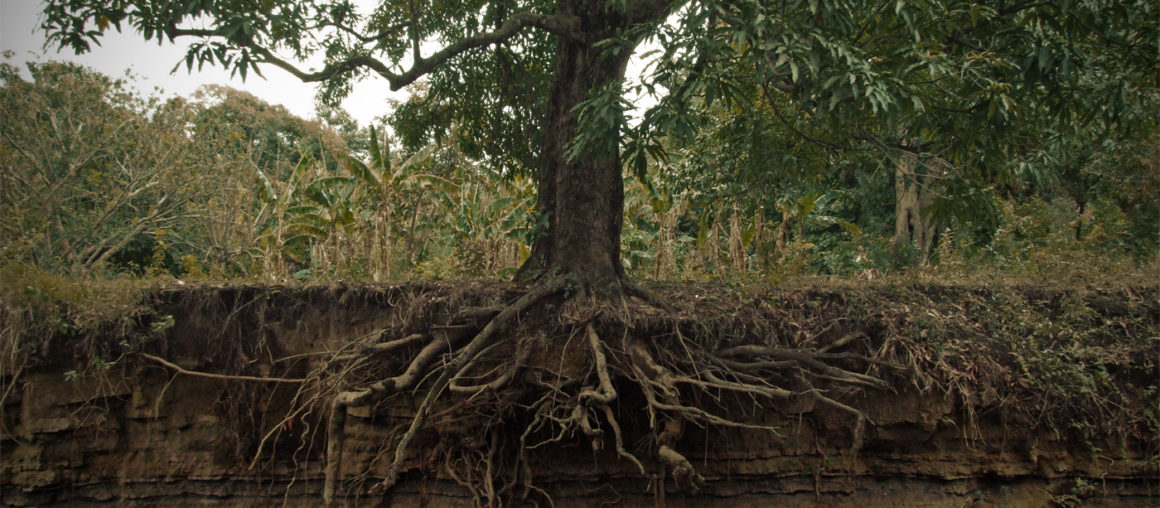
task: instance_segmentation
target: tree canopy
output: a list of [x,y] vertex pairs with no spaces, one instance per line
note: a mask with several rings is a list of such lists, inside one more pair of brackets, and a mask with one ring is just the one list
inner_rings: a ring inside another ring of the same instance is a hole
[[[802,165],[768,142],[768,127],[777,126],[827,153],[868,151],[880,154],[894,169],[899,195],[911,195],[910,182],[943,181],[940,206],[914,194],[922,209],[971,212],[989,185],[1010,180],[1052,145],[1044,139],[1103,137],[1156,119],[1127,112],[1155,110],[1157,14],[1151,2],[918,1],[876,2],[846,1],[556,1],[378,2],[366,13],[349,1],[242,2],[53,0],[46,5],[44,25],[52,41],[85,52],[109,29],[131,29],[154,41],[194,38],[183,64],[188,68],[219,64],[245,77],[273,66],[319,86],[322,100],[335,103],[369,72],[383,76],[395,90],[423,80],[423,90],[396,111],[393,123],[406,144],[417,147],[430,139],[454,141],[463,152],[507,173],[535,174],[541,227],[521,276],[532,279],[551,271],[580,274],[586,283],[621,279],[620,237],[623,206],[622,159],[642,178],[651,162],[664,161],[681,145],[694,146],[709,130],[731,150],[743,150],[748,158],[705,152],[703,171],[737,175],[732,166],[747,159],[754,175],[810,172],[755,160]],[[625,121],[625,63],[645,38],[659,44],[641,87],[663,97],[633,129]],[[292,62],[321,56],[322,68],[305,69]],[[899,232],[919,226],[899,220]],[[717,128],[722,119],[730,119],[734,129]]]

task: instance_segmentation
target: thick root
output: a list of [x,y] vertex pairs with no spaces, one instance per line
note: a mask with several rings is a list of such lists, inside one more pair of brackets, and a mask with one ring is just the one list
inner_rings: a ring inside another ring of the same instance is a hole
[[[526,294],[501,311],[491,307],[464,311],[456,318],[471,321],[492,316],[482,330],[466,345],[454,352],[455,343],[444,340],[430,340],[410,363],[404,373],[371,384],[359,389],[339,393],[332,401],[328,426],[324,492],[324,502],[329,505],[334,502],[341,474],[345,421],[348,408],[374,404],[391,394],[413,388],[431,371],[430,365],[444,353],[454,353],[455,358],[439,369],[439,376],[426,394],[415,414],[408,429],[396,446],[394,456],[386,477],[374,490],[384,491],[396,483],[410,444],[424,424],[434,405],[444,391],[476,393],[486,389],[499,389],[514,377],[518,364],[498,379],[485,385],[451,387],[452,381],[461,378],[476,358],[492,341],[497,332],[507,323],[535,303],[563,289],[566,281],[557,279]],[[414,334],[407,337],[367,348],[360,352],[364,355],[377,354],[403,347],[419,340]]]
[[657,455],[658,459],[667,466],[672,476],[677,487],[682,491],[694,494],[699,490],[704,483],[704,478],[700,475],[686,458],[672,448],[666,445],[661,445],[658,450]]
[[586,388],[580,392],[579,397],[581,403],[588,405],[594,402],[600,404],[609,404],[618,397],[616,391],[612,385],[608,369],[606,356],[601,345],[600,340],[592,325],[588,324],[586,328],[586,337],[593,354],[599,386],[598,390]]
[[[658,448],[657,453],[657,458],[667,469],[671,474],[678,489],[683,492],[696,493],[704,483],[704,479],[684,456],[671,447],[683,432],[683,421],[678,419],[668,421],[657,437]],[[664,484],[657,487],[663,492]]]
[[[776,428],[729,414],[726,394],[793,414],[807,413],[823,406],[854,417],[852,450],[861,449],[867,418],[863,412],[840,401],[827,388],[890,390],[887,382],[873,375],[875,366],[894,367],[887,362],[840,350],[862,336],[850,333],[818,350],[803,350],[767,345],[742,345],[714,350],[700,342],[683,338],[679,325],[673,328],[680,345],[665,349],[665,336],[625,334],[620,341],[600,337],[609,332],[620,335],[621,310],[612,306],[585,308],[565,307],[557,317],[562,327],[554,330],[570,337],[559,353],[559,367],[546,359],[528,338],[498,339],[499,331],[534,304],[565,289],[565,280],[559,278],[525,294],[506,307],[478,307],[457,312],[449,325],[359,349],[334,357],[363,369],[371,356],[424,344],[400,374],[338,393],[331,402],[327,436],[324,501],[334,503],[342,475],[343,436],[348,408],[375,404],[394,393],[421,387],[422,401],[393,446],[391,461],[384,477],[370,492],[387,492],[399,479],[413,443],[424,427],[456,428],[475,414],[492,415],[484,430],[492,443],[450,445],[435,451],[448,475],[470,491],[478,504],[491,506],[528,500],[529,495],[539,494],[550,505],[551,498],[534,484],[528,456],[541,446],[577,438],[589,440],[593,449],[615,448],[616,456],[632,463],[645,476],[660,467],[656,495],[662,501],[667,477],[680,492],[693,493],[704,487],[705,479],[681,451],[679,442],[686,423],[706,427],[729,427],[777,433]],[[658,309],[670,309],[650,293],[629,289],[623,307],[639,306],[654,319]],[[524,424],[516,431],[507,426],[511,414],[522,415]],[[644,409],[649,427],[643,430],[643,419],[630,414]],[[849,370],[852,365],[870,366],[864,372]],[[455,402],[439,404],[448,392]],[[710,397],[717,405],[701,404]]]
[[[471,385],[464,385],[461,380],[465,377],[464,373],[471,368],[474,362],[470,362],[459,374],[452,378],[448,385],[448,390],[454,393],[472,396],[485,392],[498,392],[515,378],[516,373],[521,370],[529,354],[529,350],[525,348],[517,348],[516,356],[511,366],[498,377],[490,382]],[[483,356],[482,352],[477,358]]]
[[421,429],[435,402],[446,388],[451,378],[457,375],[486,347],[494,335],[509,321],[532,305],[564,288],[566,282],[562,279],[556,279],[526,294],[497,315],[463,348],[451,362],[446,365],[418,408],[409,428],[395,448],[394,459],[388,470],[387,475],[377,489],[383,491],[388,490],[396,483],[410,443]]
[[423,372],[448,346],[440,341],[432,339],[417,355],[402,374],[380,381],[360,390],[342,392],[336,395],[331,405],[331,411],[328,425],[327,460],[325,471],[324,502],[330,504],[333,500],[341,470],[344,428],[347,408],[369,405],[377,402],[391,393],[411,388],[417,383]]
[[808,352],[754,345],[736,346],[716,353],[723,357],[744,356],[752,358],[761,356],[796,362],[828,376],[833,380],[871,388],[887,389],[886,383],[878,378],[849,371],[828,365],[820,360],[817,355]]

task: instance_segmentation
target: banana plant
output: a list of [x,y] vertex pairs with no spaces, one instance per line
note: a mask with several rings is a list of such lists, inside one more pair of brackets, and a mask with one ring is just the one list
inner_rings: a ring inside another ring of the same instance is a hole
[[291,221],[287,220],[301,211],[296,209],[299,195],[309,182],[308,174],[313,163],[312,156],[304,153],[286,182],[276,186],[259,167],[252,166],[258,185],[258,197],[262,204],[252,223],[252,228],[259,232],[257,245],[249,251],[251,257],[261,261],[261,273],[268,278],[276,279],[284,276],[287,271],[285,256],[301,264],[305,257],[304,249],[309,237],[299,234],[290,235],[289,226]]
[[318,176],[321,165],[305,152],[280,192],[263,172],[256,170],[260,184],[259,196],[264,205],[257,217],[267,225],[260,240],[264,270],[268,275],[277,278],[286,275],[285,257],[299,265],[326,265],[343,260],[347,253],[341,240],[353,231],[362,203],[362,196],[359,192],[359,179],[349,175]]
[[[368,162],[345,153],[338,174],[330,174],[314,159],[305,154],[285,184],[278,184],[256,169],[263,206],[255,224],[264,227],[257,255],[263,260],[263,271],[276,279],[287,275],[289,262],[301,267],[335,269],[365,262],[367,272],[377,282],[397,276],[401,264],[416,264],[431,240],[442,246],[439,251],[450,258],[456,248],[482,262],[472,273],[493,273],[526,259],[534,197],[533,184],[528,178],[504,179],[478,168],[457,168],[455,182],[427,171],[434,164],[436,145],[429,145],[399,163],[392,163],[388,144],[382,142],[372,126]],[[395,259],[399,243],[407,248],[405,259]]]
[[[356,189],[359,200],[367,205],[360,210],[359,218],[363,242],[360,249],[367,253],[370,272],[373,280],[380,281],[396,276],[395,241],[395,230],[401,230],[407,236],[406,244],[412,247],[406,260],[413,263],[416,228],[422,206],[419,198],[430,189],[445,193],[458,191],[458,184],[433,174],[422,172],[433,160],[437,146],[433,143],[415,153],[399,164],[392,164],[389,143],[381,143],[378,133],[372,124],[370,128],[369,165],[350,155],[346,155],[344,166],[353,177],[363,184]],[[410,198],[412,213],[409,227],[395,223],[396,213],[403,210],[404,195]]]
[[624,181],[625,197],[623,226],[621,236],[621,260],[626,270],[643,275],[647,266],[655,266],[658,255],[654,250],[658,235],[658,228],[663,219],[667,206],[664,200],[657,196],[641,178],[626,177]]
[[460,270],[465,275],[490,275],[510,271],[528,256],[535,196],[531,180],[523,177],[508,179],[486,173],[478,168],[462,168],[456,173],[463,182],[457,189],[446,189],[438,195],[443,201],[445,220],[451,234],[449,238],[451,250],[456,252]]
[[795,239],[800,242],[804,242],[806,227],[810,225],[821,225],[825,226],[838,225],[852,235],[861,235],[861,229],[855,224],[839,217],[821,213],[815,213],[816,210],[824,210],[827,204],[835,198],[834,194],[813,192],[794,197],[785,198],[776,205],[781,213],[786,224],[793,224],[797,228]]

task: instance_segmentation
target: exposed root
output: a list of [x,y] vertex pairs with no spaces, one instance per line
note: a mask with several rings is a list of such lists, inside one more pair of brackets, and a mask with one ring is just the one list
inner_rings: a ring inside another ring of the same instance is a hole
[[676,309],[671,306],[664,299],[659,297],[650,290],[634,284],[628,284],[624,290],[628,295],[636,297],[648,304],[663,310],[669,314],[672,315],[677,313]]
[[[818,350],[800,350],[768,345],[741,345],[713,350],[704,341],[686,340],[677,326],[671,339],[650,339],[626,331],[619,343],[600,336],[628,321],[634,308],[641,307],[653,324],[658,323],[657,309],[671,309],[650,293],[629,289],[622,310],[615,305],[589,308],[566,307],[557,319],[571,337],[582,337],[589,364],[578,363],[576,346],[566,342],[559,351],[560,366],[550,366],[527,338],[496,338],[500,330],[524,310],[566,287],[560,278],[527,293],[506,307],[475,307],[457,312],[448,325],[334,356],[354,366],[371,356],[424,344],[400,374],[338,393],[332,400],[326,456],[324,501],[333,503],[342,473],[343,435],[347,408],[374,404],[394,393],[423,386],[421,402],[391,450],[393,457],[382,480],[369,492],[385,492],[397,483],[413,442],[430,419],[436,428],[459,428],[468,418],[491,417],[485,431],[492,444],[465,435],[462,443],[439,448],[445,473],[471,492],[477,504],[490,506],[526,500],[537,493],[551,505],[548,494],[534,485],[528,454],[545,445],[583,435],[597,452],[608,446],[647,477],[650,468],[660,467],[656,496],[663,500],[666,478],[672,478],[677,490],[692,493],[702,488],[705,480],[681,450],[678,442],[687,423],[708,427],[731,427],[779,434],[771,425],[723,416],[724,394],[733,394],[798,415],[824,406],[854,416],[853,450],[861,448],[867,418],[863,412],[839,401],[814,384],[827,383],[858,389],[889,389],[885,381],[873,375],[843,368],[855,364],[895,367],[889,363],[850,352],[838,352],[863,335],[852,332]],[[622,417],[643,408],[649,425],[644,440],[626,446]],[[506,410],[527,416],[519,432],[518,444],[502,439]],[[625,408],[618,389],[639,388],[639,406]],[[446,392],[456,395],[453,403],[433,417],[433,411]],[[503,391],[517,382],[521,388],[511,393]],[[703,395],[720,405],[702,405]],[[495,400],[477,397],[485,393],[497,394]],[[464,344],[473,329],[480,331]],[[639,457],[650,457],[649,465]]]
[[[671,446],[679,436],[684,428],[680,420],[670,420],[657,438],[658,445],[657,458],[671,472],[674,482],[679,490],[690,493],[695,493],[704,485],[704,478],[699,474],[688,460]],[[660,484],[659,489],[663,490],[664,486]]]
[[286,383],[297,384],[304,383],[307,379],[299,379],[237,375],[228,375],[211,373],[189,370],[182,367],[157,356],[142,352],[139,354],[143,357],[172,369],[182,374],[197,377],[225,380],[280,383]]
[[[960,412],[968,421],[963,438],[981,438],[975,419],[979,400],[996,407],[1004,425],[1058,419],[1076,410],[1084,423],[1104,418],[1125,426],[1124,440],[1150,438],[1148,422],[1124,409],[1136,403],[1109,391],[1118,385],[1084,394],[1080,403],[1068,397],[1068,388],[1088,386],[1086,373],[1044,393],[1030,390],[1046,382],[1041,370],[1087,357],[1086,351],[1052,356],[1028,368],[1030,345],[977,339],[941,344],[955,349],[936,351],[912,329],[917,326],[943,336],[989,337],[992,321],[968,322],[980,309],[993,309],[993,294],[956,291],[927,302],[937,312],[916,321],[907,306],[863,320],[876,302],[848,304],[845,293],[819,298],[811,291],[750,296],[683,285],[664,289],[677,311],[656,295],[628,285],[602,292],[586,286],[568,292],[557,282],[518,297],[509,286],[421,285],[414,291],[391,289],[397,299],[367,301],[349,314],[352,337],[335,347],[330,325],[308,343],[286,340],[282,332],[244,335],[238,345],[209,335],[196,352],[219,373],[199,372],[174,364],[161,343],[133,343],[134,368],[170,373],[169,382],[194,376],[229,386],[215,405],[237,433],[237,440],[222,440],[235,454],[254,452],[250,468],[271,466],[324,477],[324,498],[329,503],[412,479],[441,470],[440,478],[459,483],[479,505],[551,505],[554,491],[537,465],[559,459],[553,455],[591,443],[598,481],[647,482],[661,503],[666,493],[705,491],[719,470],[703,469],[701,453],[723,453],[711,439],[721,429],[728,444],[773,440],[796,420],[822,465],[835,444],[858,453],[868,438],[866,401],[889,402],[889,394],[861,397],[865,392],[912,384],[920,394],[951,398],[931,410]],[[1120,318],[1118,301],[1104,334],[1092,338],[1119,345],[1124,336],[1136,344],[1107,354],[1139,356],[1155,332]],[[267,311],[241,313],[240,299],[218,311],[230,327],[265,329]],[[1154,371],[1152,363],[1130,362],[1117,381],[1132,382]],[[0,389],[3,401],[27,382],[20,369]],[[993,322],[1022,331],[1026,308],[1017,306],[1018,313]],[[172,391],[166,383],[151,404],[156,418]],[[360,438],[379,439],[367,452],[353,450],[356,428]],[[268,313],[275,320],[286,321],[301,302]],[[1073,311],[1067,298],[1047,305],[1052,314]],[[1055,336],[1036,339],[1046,349],[1071,343]],[[292,336],[311,335],[316,330],[301,322]],[[1108,314],[1083,312],[1081,324]],[[1047,421],[1046,430],[1066,431]],[[989,382],[972,382],[987,373]],[[611,460],[618,467],[601,470]]]
[[598,390],[587,386],[578,393],[578,404],[574,407],[572,417],[582,432],[592,440],[594,450],[603,449],[603,430],[592,427],[588,417],[597,408],[604,416],[605,421],[613,432],[614,446],[618,455],[634,463],[642,474],[647,474],[643,465],[636,456],[626,450],[621,429],[614,412],[609,405],[619,396],[612,384],[606,355],[600,339],[590,322],[585,329],[587,342],[592,353],[598,382]]
[[402,374],[372,384],[360,390],[342,392],[335,396],[331,406],[330,420],[328,426],[327,461],[324,489],[324,500],[327,504],[332,502],[341,468],[343,433],[348,408],[372,404],[377,402],[390,393],[409,389],[415,385],[425,370],[449,345],[438,340],[431,340],[412,361]]
[[[572,411],[569,421],[575,424],[581,431],[586,436],[591,440],[593,449],[598,451],[603,449],[603,430],[593,427],[590,420],[590,414],[589,409],[586,405],[577,404]],[[561,437],[566,430],[565,426],[561,432]]]
[[808,352],[754,345],[745,345],[722,350],[717,353],[722,356],[736,356],[759,357],[763,356],[796,362],[830,376],[837,381],[878,389],[889,389],[884,381],[875,377],[848,371],[823,363],[816,355]]
[[[464,369],[489,343],[494,335],[508,322],[535,303],[561,290],[565,284],[564,279],[556,279],[522,296],[500,312],[466,345],[441,370],[439,376],[428,391],[412,419],[411,424],[396,446],[393,460],[386,476],[373,491],[385,491],[396,483],[410,444],[424,424],[434,404],[454,377],[461,376]],[[324,501],[332,504],[341,470],[342,439],[346,408],[376,402],[376,396],[408,388],[445,345],[432,340],[420,353],[403,375],[376,383],[363,390],[340,393],[334,401],[329,429]]]
[[863,412],[837,401],[823,395],[818,391],[810,392],[817,401],[829,406],[851,414],[855,416],[856,420],[855,426],[853,430],[853,438],[851,446],[851,451],[856,451],[862,448],[865,425],[868,419]]
[[[464,378],[464,374],[475,362],[471,362],[454,377],[451,380],[448,385],[448,390],[454,393],[464,394],[472,396],[486,391],[497,392],[512,381],[518,371],[521,370],[529,354],[529,350],[525,348],[517,348],[516,356],[511,366],[501,375],[494,380],[486,383],[471,385],[462,385],[460,380]],[[482,354],[476,357],[478,359]]]
[[817,351],[820,353],[825,353],[831,350],[842,348],[851,342],[857,339],[866,337],[866,333],[859,331],[855,331],[847,334],[835,341],[822,347]]
[[583,389],[579,395],[580,402],[589,405],[593,402],[607,405],[617,398],[617,392],[612,385],[607,364],[607,360],[600,343],[600,339],[592,325],[588,324],[586,328],[586,336],[594,358],[599,385],[599,391],[588,388]]
[[642,474],[647,474],[643,465],[636,456],[626,451],[623,444],[623,437],[620,427],[610,406],[601,404],[600,408],[604,412],[606,420],[613,431],[615,448],[619,456],[626,458],[635,464]]
[[703,484],[704,480],[687,459],[672,447],[683,431],[683,424],[680,419],[667,421],[662,431],[656,435],[657,449],[656,455],[660,465],[658,479],[654,487],[655,504],[661,507],[666,506],[666,480],[671,470],[676,485],[679,490],[694,492],[700,489]]
[[345,354],[338,357],[341,360],[347,360],[359,357],[370,356],[390,352],[421,341],[428,338],[421,334],[412,334],[403,338],[390,341],[383,343],[374,344],[363,348],[359,351]]
[[324,472],[325,478],[323,497],[324,503],[330,505],[333,501],[337,485],[337,481],[341,472],[341,465],[343,438],[342,437],[348,408],[352,400],[359,395],[359,392],[341,392],[334,398],[328,425],[327,440],[327,460]]

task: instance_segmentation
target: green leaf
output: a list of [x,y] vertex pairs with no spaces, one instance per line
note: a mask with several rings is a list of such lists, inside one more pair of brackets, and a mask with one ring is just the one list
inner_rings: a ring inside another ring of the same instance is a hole
[[417,174],[407,177],[405,181],[417,183],[423,187],[437,189],[449,194],[454,194],[460,192],[460,185],[450,180],[436,175],[426,174]]
[[297,206],[293,206],[286,209],[286,214],[291,215],[318,214],[322,212],[318,207],[314,206],[304,205]]
[[369,187],[378,190],[382,189],[382,184],[378,176],[363,163],[352,156],[347,155],[345,161],[347,169]]
[[1038,68],[1041,72],[1049,69],[1053,60],[1053,56],[1050,49],[1044,46],[1039,48],[1038,53]]
[[371,159],[372,167],[377,171],[385,175],[390,174],[389,145],[380,147],[377,132],[373,124],[370,127],[370,143],[369,152]]
[[400,165],[399,172],[401,173],[405,171],[420,167],[432,160],[434,152],[437,147],[435,144],[429,144],[410,156]]
[[710,231],[709,218],[710,211],[706,210],[699,217],[697,237],[696,242],[699,247],[703,247],[708,240],[708,236]]
[[756,224],[751,224],[745,228],[742,233],[742,243],[743,247],[748,248],[752,242],[755,236],[756,232]]
[[862,234],[862,231],[859,226],[855,224],[844,219],[839,218],[835,218],[835,222],[839,225],[845,230],[852,235],[857,236]]
[[313,201],[321,205],[329,207],[333,207],[337,205],[336,197],[338,197],[342,185],[348,184],[352,181],[351,177],[339,176],[321,178],[314,181],[304,190],[304,194]]

